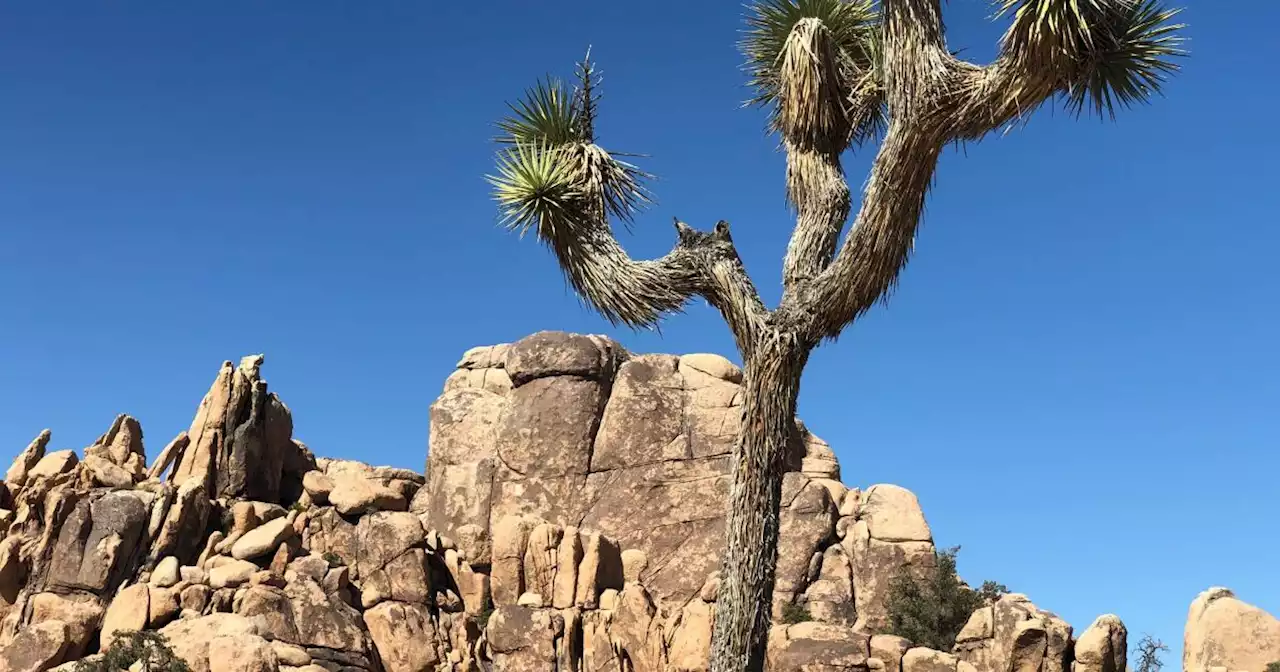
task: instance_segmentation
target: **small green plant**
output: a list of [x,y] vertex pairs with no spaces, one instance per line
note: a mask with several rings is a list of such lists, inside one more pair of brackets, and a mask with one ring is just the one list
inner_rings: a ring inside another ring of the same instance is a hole
[[[1149,634],[1144,636],[1138,645],[1138,664],[1135,672],[1159,672],[1164,664],[1160,656],[1161,652],[1166,652],[1170,649],[1160,640],[1153,638]],[[1270,670],[1267,672],[1280,672]]]
[[74,667],[75,672],[117,672],[128,669],[136,663],[140,663],[142,672],[191,672],[190,667],[169,648],[166,638],[159,633],[146,631],[117,632],[115,639],[97,661],[78,661]]
[[487,626],[490,618],[496,609],[491,601],[486,601],[485,606],[476,614],[472,618],[479,629],[484,630]]
[[1009,591],[1004,585],[990,581],[984,582],[978,590],[973,590],[958,577],[956,566],[956,557],[960,549],[954,548],[936,552],[934,567],[904,570],[891,581],[888,599],[889,622],[880,632],[904,637],[917,645],[943,651],[951,651],[957,636],[975,610],[991,604]]
[[331,567],[342,566],[344,563],[341,557],[331,551],[327,551],[322,556],[325,561],[329,563]]
[[1280,661],[1274,661],[1276,662],[1269,663],[1266,668],[1266,672],[1280,672]]
[[813,617],[807,608],[801,605],[790,603],[785,603],[782,608],[782,623],[790,625],[805,622],[812,621]]

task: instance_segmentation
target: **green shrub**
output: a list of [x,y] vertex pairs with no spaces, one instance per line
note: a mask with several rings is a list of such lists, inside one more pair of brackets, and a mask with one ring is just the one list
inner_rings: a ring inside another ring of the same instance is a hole
[[128,669],[135,663],[140,662],[143,672],[191,672],[189,666],[170,649],[164,636],[156,632],[142,631],[117,632],[114,641],[98,660],[90,662],[82,660],[75,665],[75,672],[117,672]]
[[343,565],[344,563],[341,557],[332,551],[329,551],[324,553],[322,557],[332,567],[338,567]]
[[933,568],[901,572],[891,581],[888,599],[889,623],[881,632],[900,636],[910,640],[915,644],[941,651],[951,651],[957,636],[975,610],[992,603],[1009,591],[1004,585],[987,581],[977,591],[969,587],[957,576],[956,562],[959,547],[936,552],[936,562]]
[[1276,661],[1268,664],[1266,668],[1266,672],[1280,672],[1280,661]]
[[813,617],[806,607],[791,603],[787,603],[783,605],[781,615],[782,619],[782,623],[790,625],[805,622],[812,621]]

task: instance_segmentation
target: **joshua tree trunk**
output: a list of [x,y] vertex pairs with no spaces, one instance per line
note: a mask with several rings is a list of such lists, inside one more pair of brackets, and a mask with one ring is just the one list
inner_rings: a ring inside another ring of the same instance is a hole
[[[734,451],[723,570],[716,606],[710,668],[714,672],[763,670],[770,623],[779,527],[780,492],[802,371],[811,350],[841,332],[890,292],[909,257],[939,156],[948,143],[977,140],[1027,114],[1059,93],[1077,110],[1091,105],[1104,114],[1149,96],[1176,67],[1165,59],[1181,53],[1171,12],[1152,0],[997,0],[996,4],[1014,17],[996,61],[984,67],[957,59],[945,43],[940,0],[757,0],[744,48],[759,102],[772,106],[771,124],[787,153],[787,196],[798,217],[783,263],[784,297],[773,311],[764,305],[743,266],[725,221],[704,233],[676,220],[677,243],[668,254],[653,260],[633,260],[617,242],[608,218],[627,219],[649,199],[640,182],[647,176],[596,145],[594,77],[588,61],[583,63],[575,93],[554,82],[532,89],[501,124],[498,176],[490,178],[506,221],[512,228],[534,232],[554,253],[577,293],[612,322],[647,328],[700,296],[722,313],[746,366],[741,434]],[[839,241],[852,207],[840,158],[852,145],[883,138],[848,233]]]
[[787,448],[795,428],[795,410],[801,375],[809,351],[788,334],[766,332],[746,363],[742,427],[733,455],[732,479],[726,519],[726,546],[715,614],[711,672],[757,671],[763,668],[769,629],[778,544],[781,484],[787,461]]

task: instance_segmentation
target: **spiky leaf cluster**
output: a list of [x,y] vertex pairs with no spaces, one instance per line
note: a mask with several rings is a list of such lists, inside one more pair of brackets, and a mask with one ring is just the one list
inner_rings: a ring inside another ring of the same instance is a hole
[[581,83],[575,91],[554,78],[541,81],[516,102],[508,105],[512,113],[498,122],[500,147],[496,160],[497,174],[489,176],[504,224],[522,234],[533,230],[548,245],[563,241],[612,216],[628,223],[650,200],[643,183],[649,176],[632,164],[621,160],[594,143],[598,97],[595,91],[596,77],[589,61],[584,61],[577,72]]
[[872,0],[761,0],[749,8],[746,35],[740,45],[755,95],[749,102],[772,107],[772,125],[783,134],[797,140],[836,143],[838,149],[873,138],[884,126],[885,116],[878,12]]
[[1078,114],[1087,110],[1104,116],[1114,116],[1116,107],[1130,107],[1160,93],[1163,83],[1179,66],[1171,59],[1185,54],[1179,32],[1185,25],[1171,22],[1182,10],[1165,8],[1158,0],[996,0],[998,15],[1013,15],[1013,22],[1003,38],[1004,49],[1019,59],[1019,68],[1027,72],[1065,72],[1063,84],[1068,108]]

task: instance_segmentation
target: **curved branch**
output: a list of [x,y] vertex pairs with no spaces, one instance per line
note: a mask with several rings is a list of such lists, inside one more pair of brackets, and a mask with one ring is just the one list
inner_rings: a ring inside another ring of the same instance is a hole
[[669,253],[655,260],[633,260],[620,246],[607,223],[597,220],[589,225],[585,222],[571,234],[559,236],[548,241],[570,283],[581,297],[613,323],[621,322],[633,327],[655,326],[664,314],[682,311],[687,301],[700,295],[723,314],[743,355],[749,352],[759,326],[767,319],[768,313],[745,269],[729,234],[728,224],[720,221],[712,232],[697,231],[676,219],[677,243]]
[[834,338],[851,322],[892,291],[901,270],[907,263],[942,145],[936,138],[894,120],[877,156],[863,196],[860,211],[835,261],[820,275],[787,299],[779,309],[780,318],[794,324],[805,342],[815,344],[825,338]]
[[940,122],[949,138],[957,140],[978,140],[987,134],[1029,114],[1053,96],[1059,88],[1059,80],[1055,73],[1027,69],[1019,66],[1016,58],[1006,55],[986,67],[958,61],[954,64],[951,96],[943,104]]
[[734,335],[738,349],[745,361],[752,359],[762,328],[771,320],[771,314],[761,300],[748,274],[732,241],[728,223],[720,220],[711,234],[695,233],[677,219],[676,225],[683,237],[697,237],[700,241],[694,246],[702,253],[705,285],[699,292],[713,307],[717,308]]

